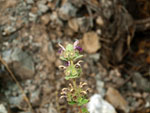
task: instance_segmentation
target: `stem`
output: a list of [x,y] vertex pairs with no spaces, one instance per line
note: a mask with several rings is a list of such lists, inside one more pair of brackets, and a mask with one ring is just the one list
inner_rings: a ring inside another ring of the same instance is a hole
[[78,105],[79,112],[82,113],[81,107],[79,106]]
[[75,91],[77,87],[76,83],[76,79],[73,79],[73,84]]

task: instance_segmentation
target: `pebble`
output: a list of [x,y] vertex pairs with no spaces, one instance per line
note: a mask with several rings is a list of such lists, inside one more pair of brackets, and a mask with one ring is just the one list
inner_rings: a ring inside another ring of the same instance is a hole
[[98,16],[96,20],[96,23],[101,26],[105,25],[104,24],[104,22],[101,16]]
[[49,7],[45,4],[43,4],[39,3],[38,6],[40,12],[42,13],[46,13],[49,9]]
[[50,14],[46,14],[42,16],[41,19],[41,20],[44,25],[47,25],[50,21]]
[[77,8],[72,5],[71,3],[67,2],[65,3],[64,3],[61,7],[58,12],[60,18],[64,20],[68,20],[72,17],[75,17],[76,16]]
[[136,73],[132,73],[134,74],[133,79],[133,80],[136,84],[137,85],[136,89],[143,91],[150,92],[150,82],[142,76],[143,75],[137,72],[134,72]]
[[91,23],[90,19],[86,17],[79,17],[81,18],[77,18],[77,23],[79,27],[80,31],[80,32],[84,33],[88,31],[90,27]]
[[99,36],[97,35],[98,34],[93,31],[91,31],[86,33],[83,35],[83,37],[82,41],[83,45],[82,44],[84,51],[86,51],[88,53],[97,53],[95,52],[101,48],[101,46],[99,42]]
[[35,22],[37,19],[37,15],[33,13],[30,12],[29,15],[29,20]]
[[33,4],[34,2],[34,0],[26,0],[27,4]]
[[79,26],[77,20],[78,19],[73,18],[75,19],[70,19],[68,22],[69,27],[75,32],[78,32]]
[[2,55],[3,53],[3,57],[6,62],[10,64],[11,64],[12,67],[16,75],[23,80],[25,79],[32,78],[34,74],[35,70],[34,68],[34,64],[31,56],[30,56],[25,52],[23,51],[19,48],[14,48],[11,50],[12,49],[3,52]]
[[126,113],[130,112],[129,111],[129,107],[127,101],[122,97],[123,96],[119,93],[120,92],[115,89],[111,87],[109,87],[106,93],[106,100],[111,103],[114,107],[120,110],[122,110]]

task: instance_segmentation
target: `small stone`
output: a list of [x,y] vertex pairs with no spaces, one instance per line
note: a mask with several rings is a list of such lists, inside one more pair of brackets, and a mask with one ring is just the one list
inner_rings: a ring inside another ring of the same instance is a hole
[[134,74],[133,79],[134,83],[135,82],[137,86],[136,88],[139,90],[143,91],[150,92],[150,82],[141,75],[140,73],[136,72],[134,73],[132,74]]
[[40,90],[35,90],[37,91],[34,91],[31,93],[30,100],[31,101],[32,105],[37,106],[40,104]]
[[29,15],[29,19],[30,21],[34,21],[35,22],[37,18],[37,15],[33,13],[30,12]]
[[97,54],[91,54],[89,57],[93,59],[93,60],[97,62],[100,58],[100,53],[95,53]]
[[83,5],[83,1],[79,0],[69,0],[69,2],[73,4],[75,6],[79,8]]
[[101,97],[102,96],[98,94],[94,94],[90,99],[90,101],[87,106],[89,112],[92,113],[116,113],[115,108]]
[[76,19],[70,19],[68,23],[69,26],[73,31],[78,32],[79,27]]
[[48,11],[49,7],[45,4],[43,4],[39,3],[38,6],[40,12],[42,13],[46,13]]
[[35,2],[32,0],[26,0],[27,4],[33,4]]
[[80,17],[82,18],[77,18],[77,23],[79,27],[80,32],[84,33],[88,31],[90,27],[91,23],[90,19],[86,17]]
[[70,3],[66,2],[66,4],[65,2],[59,10],[58,13],[60,18],[64,20],[68,20],[72,17],[75,17],[76,16],[77,8],[75,7]]
[[14,48],[14,49],[3,52],[3,57],[5,61],[9,64],[11,64],[12,67],[15,73],[19,78],[23,80],[24,79],[32,78],[34,74],[35,70],[34,68],[34,64],[31,56],[30,56],[25,52],[23,51],[19,48]]
[[10,35],[10,34],[15,32],[16,30],[16,28],[12,26],[6,26],[3,30],[2,34],[3,36]]
[[48,14],[46,14],[42,16],[41,19],[42,23],[45,25],[47,25],[50,21],[50,15]]
[[6,8],[15,7],[18,1],[16,0],[7,0],[6,3]]
[[99,36],[94,32],[93,31],[85,33],[82,40],[84,52],[85,51],[88,53],[94,53],[99,49],[101,48],[99,41]]
[[96,23],[101,26],[105,25],[104,24],[104,22],[101,16],[98,16],[96,20]]
[[127,102],[117,90],[111,87],[109,87],[106,93],[106,100],[111,103],[114,107],[120,110],[122,110],[126,113],[130,112],[129,111],[129,107],[127,103]]

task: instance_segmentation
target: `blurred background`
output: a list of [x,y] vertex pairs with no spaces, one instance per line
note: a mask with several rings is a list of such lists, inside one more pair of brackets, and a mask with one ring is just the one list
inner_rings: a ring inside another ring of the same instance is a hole
[[[29,107],[29,102],[35,113],[73,113],[78,112],[76,108],[68,105],[65,99],[60,100],[60,93],[62,88],[67,87],[69,82],[65,80],[63,71],[59,70],[57,66],[66,64],[59,59],[59,49],[58,42],[65,46],[68,43],[74,43],[75,40],[79,40],[80,44],[79,44],[84,50],[80,53],[85,56],[81,59],[85,62],[82,63],[83,71],[80,81],[87,82],[92,91],[89,94],[89,98],[96,94],[101,96],[99,107],[99,109],[92,113],[114,113],[107,109],[101,109],[108,107],[104,103],[106,102],[115,109],[115,113],[150,113],[150,0],[0,0],[0,61],[0,113],[33,113]],[[14,81],[5,64],[8,66],[14,75],[18,82]],[[30,102],[25,101],[25,98],[21,89],[19,88],[18,83],[19,83]]]

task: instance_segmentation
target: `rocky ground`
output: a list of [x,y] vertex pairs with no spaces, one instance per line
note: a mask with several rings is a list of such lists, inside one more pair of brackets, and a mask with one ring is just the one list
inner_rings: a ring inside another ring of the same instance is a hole
[[[63,72],[58,69],[58,66],[65,63],[59,60],[59,48],[58,43],[64,45],[67,43],[73,43],[77,38],[80,42],[80,45],[83,49],[82,54],[84,54],[83,73],[80,80],[87,82],[92,90],[88,97],[90,97],[95,94],[101,95],[101,101],[107,101],[114,107],[117,113],[150,113],[150,55],[149,51],[150,47],[149,20],[140,21],[143,19],[150,17],[148,10],[150,3],[145,1],[139,2],[139,0],[135,0],[137,4],[139,11],[135,12],[129,4],[130,1],[116,0],[38,0],[0,0],[0,54],[2,58],[8,65],[22,87],[30,102],[35,113],[72,113],[77,111],[75,108],[68,105],[65,100],[60,100],[60,92],[63,87],[67,87],[68,83],[64,78]],[[4,64],[1,61],[0,68],[0,113],[33,113],[26,102],[23,94],[17,83],[13,80]],[[110,112],[104,112],[101,108],[98,113],[112,113]]]

